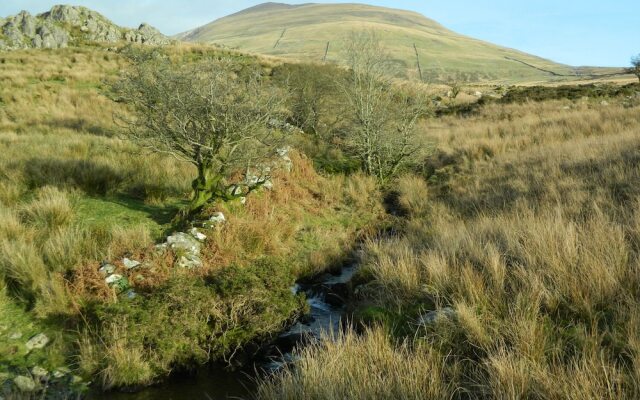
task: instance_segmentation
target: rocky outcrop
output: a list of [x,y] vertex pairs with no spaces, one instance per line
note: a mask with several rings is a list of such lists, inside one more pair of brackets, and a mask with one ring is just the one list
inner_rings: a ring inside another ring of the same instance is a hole
[[0,50],[10,50],[30,48],[63,48],[73,45],[79,45],[85,42],[94,42],[111,43],[126,42],[159,46],[171,43],[170,39],[148,24],[141,24],[138,29],[130,29],[119,27],[100,14],[87,8],[76,6],[57,5],[47,12],[34,16],[23,10],[18,15],[0,18]]

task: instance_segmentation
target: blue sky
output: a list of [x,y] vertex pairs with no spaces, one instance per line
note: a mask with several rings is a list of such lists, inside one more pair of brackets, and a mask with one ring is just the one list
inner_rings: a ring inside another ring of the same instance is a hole
[[[359,2],[417,11],[455,31],[463,34],[551,59],[560,62],[573,65],[627,66],[631,56],[640,52],[640,0],[447,0],[368,0]],[[263,2],[259,0],[191,0],[187,1],[149,0],[67,0],[65,4],[84,5],[100,12],[120,25],[136,26],[141,22],[148,22],[167,34],[173,34],[194,28],[226,15]],[[15,14],[23,9],[33,13],[40,13],[65,0],[0,0],[0,16]],[[351,2],[355,1],[329,1],[315,0],[322,3]],[[287,1],[291,3],[303,3],[308,1]]]

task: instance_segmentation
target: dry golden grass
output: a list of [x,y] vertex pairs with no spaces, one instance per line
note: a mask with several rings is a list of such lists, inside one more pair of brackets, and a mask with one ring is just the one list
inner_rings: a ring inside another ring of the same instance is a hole
[[[409,213],[399,236],[368,242],[364,267],[374,279],[360,291],[366,304],[397,311],[414,343],[426,343],[440,354],[429,359],[432,368],[445,368],[447,381],[428,382],[432,376],[423,376],[421,398],[596,399],[637,398],[640,394],[638,338],[640,315],[640,222],[640,114],[637,109],[582,100],[487,107],[478,115],[465,119],[450,117],[429,123],[424,133],[439,143],[439,152],[424,163],[428,185],[419,177],[403,177],[398,184],[400,205]],[[366,378],[364,372],[372,368],[351,358],[360,341],[372,340],[369,332],[362,338],[343,342],[339,353],[330,347],[305,352],[297,366],[264,387],[266,398],[319,391],[341,384],[343,378],[331,370],[359,377],[350,381],[352,393],[365,393],[377,377]],[[422,324],[415,308],[427,311],[451,307],[454,316]],[[403,382],[396,398],[411,398],[418,384],[410,380]],[[422,350],[414,346],[402,367],[410,366]],[[384,345],[391,352],[398,348],[390,342]],[[395,372],[384,370],[382,380]],[[456,387],[444,385],[456,381]]]

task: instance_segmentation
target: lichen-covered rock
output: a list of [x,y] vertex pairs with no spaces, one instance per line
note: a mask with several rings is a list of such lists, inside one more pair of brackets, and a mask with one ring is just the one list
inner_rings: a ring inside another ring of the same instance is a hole
[[176,265],[181,268],[189,269],[193,269],[202,267],[202,262],[199,256],[194,254],[185,254],[179,258]]
[[31,377],[19,375],[14,378],[13,381],[18,390],[22,392],[27,393],[36,391],[37,387],[36,383]]
[[30,351],[36,349],[41,349],[45,347],[49,342],[49,338],[43,333],[39,333],[31,338],[27,341],[26,346],[27,350]]
[[171,249],[178,252],[195,253],[199,254],[201,245],[199,241],[192,236],[183,232],[179,232],[173,235],[172,235],[167,238],[167,243]]

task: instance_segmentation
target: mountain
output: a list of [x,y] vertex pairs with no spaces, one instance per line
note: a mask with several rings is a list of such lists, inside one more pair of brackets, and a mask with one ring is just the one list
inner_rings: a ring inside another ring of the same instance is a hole
[[138,29],[123,28],[115,24],[100,14],[85,7],[60,5],[56,5],[50,11],[34,16],[24,10],[16,15],[0,19],[0,50],[11,50],[27,48],[62,48],[72,45],[77,45],[83,42],[103,42],[107,43],[126,42],[155,45],[169,44],[171,40],[149,25],[145,24],[140,25]]
[[436,82],[454,80],[475,82],[486,81],[509,83],[514,82],[558,81],[584,78],[584,74],[614,72],[618,70],[586,68],[576,68],[458,34],[419,13],[359,4],[312,4],[292,5],[277,3],[265,3],[225,17],[193,30],[177,35],[177,39],[193,42],[210,43],[256,53],[306,60],[321,60],[326,59],[330,61],[340,62],[344,60],[343,43],[352,30],[374,30],[405,76],[411,78],[419,78],[418,59],[422,69],[423,80]]

